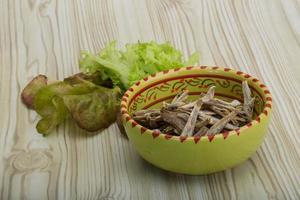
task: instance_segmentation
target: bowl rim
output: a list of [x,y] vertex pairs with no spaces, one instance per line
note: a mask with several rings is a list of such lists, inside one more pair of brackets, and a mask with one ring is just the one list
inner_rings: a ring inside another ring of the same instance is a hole
[[[131,124],[132,128],[139,128],[141,135],[152,135],[153,139],[158,138],[169,140],[174,140],[179,141],[182,143],[185,141],[194,140],[195,143],[202,142],[211,142],[216,139],[225,139],[234,135],[239,136],[241,132],[247,129],[257,125],[261,123],[261,119],[269,116],[272,109],[272,96],[265,84],[264,84],[258,79],[244,72],[229,68],[226,68],[218,66],[186,66],[188,67],[183,67],[166,70],[158,72],[154,74],[148,76],[137,82],[128,89],[124,94],[121,100],[121,113],[123,124],[127,123]],[[247,124],[234,130],[228,131],[222,133],[209,136],[176,136],[162,133],[158,130],[152,130],[145,127],[137,123],[129,114],[127,109],[130,103],[128,100],[129,97],[135,94],[133,86],[138,86],[141,84],[147,83],[147,81],[161,75],[163,76],[167,74],[173,73],[177,73],[179,71],[188,71],[193,69],[202,70],[218,70],[236,76],[252,82],[260,88],[260,92],[262,95],[263,101],[265,104],[263,109],[261,113],[257,117]]]

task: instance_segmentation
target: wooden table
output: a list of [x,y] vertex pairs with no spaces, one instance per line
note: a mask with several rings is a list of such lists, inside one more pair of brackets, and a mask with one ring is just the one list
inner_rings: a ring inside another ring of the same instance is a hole
[[[300,70],[300,3],[292,0],[213,1],[195,0],[93,0],[56,1],[52,0],[0,0],[0,108],[1,112],[0,123],[0,199],[107,199],[256,199],[300,199]],[[32,77],[40,73],[45,74],[52,79],[61,79],[79,71],[78,64],[81,49],[97,53],[110,40],[116,40],[122,45],[131,42],[154,40],[159,42],[170,41],[187,55],[196,50],[202,54],[200,64],[225,66],[244,71],[257,77],[267,84],[274,98],[274,110],[267,137],[257,152],[247,161],[232,169],[206,176],[186,176],[166,172],[152,166],[141,159],[127,140],[120,136],[117,126],[113,125],[98,135],[89,136],[70,122],[65,123],[46,138],[36,133],[35,125],[39,119],[35,112],[27,110],[20,100],[20,91]]]

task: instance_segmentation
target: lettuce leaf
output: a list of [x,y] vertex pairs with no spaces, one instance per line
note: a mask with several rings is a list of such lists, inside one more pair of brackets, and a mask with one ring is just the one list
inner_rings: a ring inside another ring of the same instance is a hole
[[62,98],[58,96],[53,96],[53,98],[51,98],[51,105],[48,106],[53,107],[51,114],[45,115],[43,115],[41,120],[38,123],[36,127],[37,131],[45,135],[50,133],[57,125],[61,123],[67,118],[69,114],[66,106],[65,106]]
[[193,65],[197,63],[199,59],[199,54],[195,53],[184,63],[181,52],[173,47],[170,43],[159,44],[155,42],[143,43],[139,42],[134,44],[127,44],[124,51],[117,49],[115,40],[109,44],[99,53],[95,55],[85,52],[82,53],[82,58],[80,61],[80,67],[83,72],[88,73],[93,73],[97,71],[101,72],[103,79],[110,78],[115,86],[119,87],[124,91],[137,81],[149,75],[163,70],[186,66],[189,65]]
[[100,130],[107,127],[116,120],[119,105],[120,95],[133,84],[137,81],[147,76],[163,70],[197,64],[200,56],[196,53],[192,54],[188,60],[184,61],[181,52],[173,47],[170,43],[159,44],[155,42],[140,42],[133,44],[127,44],[123,50],[118,49],[115,40],[106,46],[101,52],[95,55],[87,52],[83,52],[80,62],[80,67],[82,72],[66,78],[62,81],[50,84],[47,83],[47,77],[43,75],[36,76],[24,89],[21,95],[23,103],[29,108],[34,109],[42,117],[36,127],[38,132],[45,135],[49,134],[56,127],[70,117],[82,128],[89,131],[93,131]]
[[41,117],[41,118],[36,127],[38,132],[45,135],[49,134],[54,128],[70,116],[71,116],[80,127],[89,131],[95,131],[107,127],[116,120],[116,115],[115,115],[118,104],[120,89],[118,88],[108,88],[92,83],[94,75],[89,76],[77,74],[62,81],[58,82],[42,87],[35,95],[34,107],[36,111]]
[[100,87],[91,93],[87,94],[75,95],[65,95],[63,98],[64,102],[71,114],[73,118],[80,128],[84,129],[88,131],[94,131],[101,130],[108,127],[111,123],[115,122],[117,114],[119,88],[116,88],[112,90]]
[[47,85],[47,77],[43,75],[38,75],[32,80],[31,80],[23,90],[21,94],[21,98],[23,103],[30,109],[34,109],[34,100],[37,92],[42,88]]

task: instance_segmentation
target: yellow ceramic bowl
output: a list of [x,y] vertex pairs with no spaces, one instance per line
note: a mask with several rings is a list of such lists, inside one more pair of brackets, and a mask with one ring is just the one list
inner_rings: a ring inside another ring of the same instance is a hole
[[[212,173],[230,168],[246,160],[255,152],[262,142],[266,133],[268,122],[270,118],[272,103],[271,95],[267,87],[257,79],[245,73],[227,68],[202,66],[200,67],[188,67],[164,71],[148,77],[138,82],[130,88],[123,96],[121,105],[122,119],[125,129],[130,141],[141,156],[147,161],[160,168],[173,172],[196,175]],[[210,86],[215,85],[216,89],[215,95],[223,99],[237,99],[243,101],[241,82],[247,80],[251,90],[256,99],[255,104],[253,121],[240,129],[212,136],[194,137],[181,137],[163,134],[159,132],[150,130],[140,125],[131,118],[131,114],[140,109],[155,108],[160,107],[163,101],[169,101],[181,90],[188,89],[192,99],[195,98],[202,92],[206,92]]]

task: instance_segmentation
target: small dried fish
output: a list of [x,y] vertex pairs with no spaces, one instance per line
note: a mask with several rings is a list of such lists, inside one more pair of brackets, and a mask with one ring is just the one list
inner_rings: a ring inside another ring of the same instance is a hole
[[164,121],[173,126],[178,132],[179,133],[181,133],[183,129],[185,126],[186,122],[180,118],[178,117],[176,112],[169,111],[165,109],[162,109],[161,114],[162,117]]
[[[180,106],[180,108],[187,109],[192,109],[197,102],[199,100],[195,100],[195,101],[187,103],[184,105]],[[205,95],[205,94],[202,93],[198,96],[202,99]],[[211,92],[213,92],[212,90]],[[207,98],[209,98],[208,96]]]
[[147,116],[147,117],[146,119],[149,124],[152,128],[158,128],[159,126],[159,122],[162,122],[163,120],[163,119],[160,115],[158,116]]
[[244,99],[243,110],[246,116],[249,121],[252,119],[253,111],[254,104],[255,98],[252,98],[251,96],[251,92],[249,87],[247,83],[247,81],[243,81],[242,83],[243,93]]
[[207,126],[208,125],[210,120],[208,119],[204,119],[206,120],[198,121],[197,121],[195,126],[195,130],[199,130],[198,131],[202,129],[202,128]]
[[207,135],[213,135],[220,132],[226,125],[230,120],[238,114],[239,110],[235,110],[233,111],[214,124],[207,132]]
[[169,104],[165,102],[164,103],[164,107],[170,110],[172,110],[176,109],[181,106],[185,105],[185,103],[183,102],[177,102],[170,104]]
[[133,119],[142,125],[147,127],[147,128],[160,130],[162,133],[185,136],[195,136],[212,135],[220,133],[224,130],[234,130],[244,125],[252,119],[254,104],[254,98],[251,97],[251,92],[246,81],[242,83],[244,99],[244,104],[237,100],[232,100],[231,102],[220,99],[214,97],[215,91],[215,86],[210,87],[206,94],[201,94],[198,99],[190,102],[187,101],[189,91],[185,90],[175,96],[171,103],[163,102],[163,105],[161,109],[156,109],[142,110],[138,111],[133,114]]
[[189,115],[190,115],[192,110],[191,109],[187,109],[179,108],[175,111],[185,113]]
[[171,133],[175,130],[172,126],[168,124],[163,124],[165,125],[163,125],[158,129],[162,132],[165,133]]
[[181,93],[177,94],[173,100],[172,100],[171,104],[173,104],[184,101],[185,100],[188,98],[188,90],[183,90]]
[[223,100],[219,99],[216,99],[214,100],[220,104],[226,105],[234,107],[236,107],[242,104],[241,103],[241,102],[237,100],[234,100],[230,102],[227,102]]
[[204,115],[211,116],[217,114],[215,112],[208,110],[203,110],[199,112],[200,115]]
[[[199,118],[202,120],[209,119],[209,124],[212,125],[213,125],[220,121],[221,120],[217,118],[212,116],[206,115],[200,112]],[[229,130],[233,130],[238,128],[238,127],[231,124],[232,123],[227,123],[224,128],[228,129]]]
[[203,103],[206,103],[212,100],[214,96],[215,90],[215,86],[213,86],[209,88],[207,93],[201,98]]
[[181,134],[183,136],[192,136],[193,134],[197,119],[200,109],[203,103],[201,99],[196,103],[196,104],[193,109],[187,122]]
[[229,114],[230,113],[230,109],[229,111],[228,109],[216,106],[212,105],[214,106],[210,106],[211,110],[220,115],[223,117]]
[[187,104],[180,106],[180,108],[187,109],[193,108],[197,101],[192,101],[194,102],[191,102]]
[[188,121],[190,114],[184,113],[177,113],[177,116],[186,122]]
[[194,136],[202,136],[206,135],[206,134],[209,129],[210,128],[208,128],[205,126],[204,126],[198,130],[195,134]]
[[237,100],[232,100],[234,101],[230,102],[230,105],[234,107],[240,106],[242,103],[241,102]]
[[222,108],[224,108],[230,110],[230,111],[235,110],[235,107],[232,106],[228,104],[229,105],[223,104],[219,102],[214,99],[212,99],[204,103],[207,105],[212,106],[216,106]]

